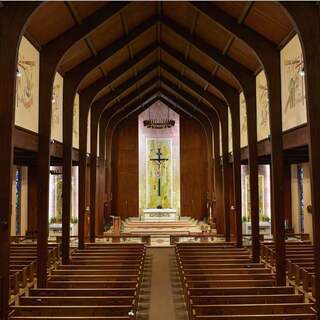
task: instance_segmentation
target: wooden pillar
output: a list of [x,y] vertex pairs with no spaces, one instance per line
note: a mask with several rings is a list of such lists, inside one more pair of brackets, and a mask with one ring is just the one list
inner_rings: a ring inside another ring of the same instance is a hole
[[255,83],[253,80],[248,86],[244,93],[246,101],[247,115],[248,146],[248,161],[249,173],[250,195],[250,200],[251,206],[250,210],[251,214],[252,245],[252,262],[260,262],[260,245],[259,232],[260,234],[259,225],[259,207],[258,184],[258,169],[257,146],[257,131],[256,108],[256,94]]
[[62,261],[63,264],[68,264],[70,259],[70,226],[71,208],[72,204],[71,200],[72,192],[72,157],[73,135],[73,117],[74,101],[76,92],[76,88],[72,80],[65,76],[63,86],[63,181],[62,188],[63,192],[62,205]]
[[234,199],[233,197],[234,205],[234,210],[236,230],[236,241],[237,247],[242,247],[242,208],[241,185],[241,159],[240,136],[240,122],[239,99],[239,94],[234,98],[233,105],[234,106],[230,106],[232,123],[232,142],[233,146],[232,150],[233,162],[233,177]]
[[84,249],[85,237],[85,227],[86,207],[87,183],[87,145],[88,123],[88,111],[90,108],[90,104],[84,96],[80,92],[79,103],[79,197],[78,210],[79,214],[78,235],[78,245],[79,249]]
[[215,204],[215,215],[217,226],[217,233],[222,233],[223,219],[221,216],[223,209],[223,191],[222,193],[223,188],[222,173],[220,161],[220,141],[219,122],[217,117],[213,119],[214,142],[214,172]]
[[266,75],[268,84],[269,96],[269,116],[271,140],[271,170],[272,180],[271,207],[273,212],[274,222],[275,255],[276,259],[275,263],[276,267],[276,277],[277,285],[286,285],[286,272],[285,249],[285,229],[284,222],[285,218],[284,211],[284,199],[283,195],[284,189],[284,162],[283,153],[282,130],[282,116],[281,93],[280,53],[277,52],[270,57],[267,65],[266,63]]
[[29,18],[33,12],[40,4],[28,3],[14,4],[1,8],[0,15],[1,26],[0,47],[0,112],[0,143],[1,147],[0,162],[3,169],[0,172],[0,241],[1,245],[0,256],[0,276],[1,280],[0,297],[0,318],[5,320],[8,318],[9,282],[10,221],[12,206],[12,176],[13,154],[13,134],[15,114],[16,82],[16,74],[18,50],[21,38]]
[[96,109],[92,109],[91,116],[91,146],[90,169],[90,242],[95,242],[96,218],[96,212],[97,190],[97,167],[98,163],[97,150],[98,124],[99,115]]
[[222,140],[222,168],[223,190],[223,198],[224,206],[223,204],[224,220],[224,229],[225,237],[226,241],[230,241],[230,215],[229,188],[228,183],[229,185],[228,174],[229,159],[228,150],[228,123],[227,110],[219,115],[221,116],[220,120]]
[[38,182],[40,187],[38,189],[38,202],[39,206],[37,219],[38,225],[37,229],[38,233],[37,247],[38,249],[37,278],[37,283],[38,287],[47,287],[47,281],[48,249],[48,232],[49,192],[49,182],[50,160],[51,123],[52,104],[51,106],[53,85],[56,69],[56,64],[51,62],[51,53],[46,50],[40,52],[40,74],[39,81],[40,85],[39,96],[39,128],[38,167]]

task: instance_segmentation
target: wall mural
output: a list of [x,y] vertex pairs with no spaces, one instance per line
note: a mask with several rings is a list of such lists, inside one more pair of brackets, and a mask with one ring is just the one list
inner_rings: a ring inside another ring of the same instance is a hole
[[75,100],[74,102],[73,121],[73,147],[78,149],[79,147],[79,94],[76,94]]
[[270,132],[269,121],[269,104],[268,89],[266,76],[264,71],[261,71],[256,77],[256,85],[257,119],[257,140],[260,141],[269,137]]
[[244,147],[246,147],[248,144],[247,125],[247,114],[245,98],[243,92],[241,92],[240,95],[239,99],[240,103],[240,144],[241,148]]
[[172,208],[172,143],[172,139],[147,139],[147,201],[147,208]]
[[38,132],[38,121],[39,99],[39,53],[24,36],[20,44],[18,57],[17,74],[16,99],[15,125],[25,128],[34,132]]
[[58,73],[56,73],[54,81],[53,89],[52,102],[52,114],[51,125],[52,123],[51,132],[51,138],[60,142],[64,141],[63,140],[63,80],[62,76]]
[[281,84],[282,106],[282,121],[283,131],[296,127],[307,122],[305,90],[304,67],[302,51],[298,36],[296,35],[281,51],[280,55],[281,63]]
[[229,152],[232,152],[233,148],[232,142],[233,144],[232,133],[232,121],[230,109],[228,106],[228,146]]

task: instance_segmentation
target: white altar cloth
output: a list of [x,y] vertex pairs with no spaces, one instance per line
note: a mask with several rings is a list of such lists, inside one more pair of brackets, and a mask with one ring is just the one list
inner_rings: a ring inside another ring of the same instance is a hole
[[177,210],[168,208],[169,209],[144,209],[143,211],[143,215],[142,220],[147,221],[174,221],[178,219],[177,212]]

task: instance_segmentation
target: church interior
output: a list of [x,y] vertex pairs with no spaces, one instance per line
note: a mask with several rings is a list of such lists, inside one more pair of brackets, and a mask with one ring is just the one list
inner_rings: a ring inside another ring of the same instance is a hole
[[320,8],[318,2],[230,1],[12,1],[0,1],[0,320],[80,320],[89,319],[112,320],[272,320],[320,320],[320,232],[320,90]]

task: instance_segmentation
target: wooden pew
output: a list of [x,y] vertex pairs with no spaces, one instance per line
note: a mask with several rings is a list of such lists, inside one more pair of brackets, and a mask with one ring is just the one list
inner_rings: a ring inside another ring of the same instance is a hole
[[18,306],[13,306],[11,320],[25,319],[23,320],[40,319],[56,320],[66,319],[70,320],[79,319],[98,319],[119,320],[135,319],[136,312],[145,256],[145,245],[101,244],[88,245],[84,250],[76,250],[72,253],[70,265],[57,265],[48,278],[48,288],[29,289],[29,295],[21,297]]
[[[212,244],[207,247],[200,245],[197,252],[195,245],[180,244],[176,246],[176,256],[180,278],[183,285],[184,294],[190,320],[203,319],[269,319],[317,319],[311,303],[304,303],[304,295],[295,293],[293,287],[275,287],[275,276],[271,268],[267,267],[263,264],[252,264],[250,260],[250,253],[245,249],[232,248],[228,245],[220,245],[216,247]],[[221,252],[220,248],[224,248],[224,252]]]

